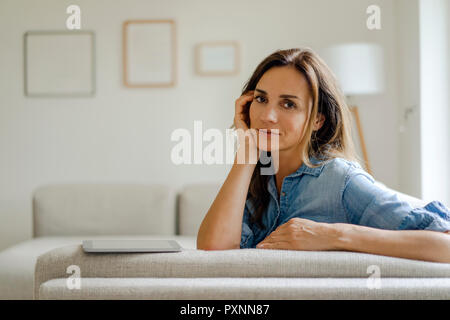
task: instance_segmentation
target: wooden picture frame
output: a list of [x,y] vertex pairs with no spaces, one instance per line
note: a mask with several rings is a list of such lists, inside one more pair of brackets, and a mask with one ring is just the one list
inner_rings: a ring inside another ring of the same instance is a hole
[[176,28],[175,21],[170,19],[163,20],[128,20],[123,23],[123,83],[126,87],[133,88],[172,87],[176,85]]
[[363,133],[362,127],[359,115],[358,106],[351,106],[350,109],[353,118],[352,121],[353,126],[352,129],[352,137],[355,143],[355,147],[358,154],[364,161],[364,168],[369,174],[373,176],[373,173],[372,173],[368,155],[366,146]]
[[240,47],[238,42],[234,41],[217,41],[215,42],[203,42],[196,45],[195,50],[195,73],[201,76],[224,76],[235,75],[239,73],[240,65]]
[[77,30],[69,31],[29,31],[25,33],[23,38],[24,44],[24,95],[30,97],[79,97],[94,96],[95,92],[95,34],[91,31],[81,31]]

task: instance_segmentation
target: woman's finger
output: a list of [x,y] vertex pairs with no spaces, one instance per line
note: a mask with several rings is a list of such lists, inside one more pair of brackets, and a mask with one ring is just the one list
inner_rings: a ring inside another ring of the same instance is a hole
[[266,249],[291,249],[291,245],[289,242],[283,241],[277,241],[279,242],[268,243],[264,243],[259,246],[257,246],[257,248]]
[[237,99],[236,98],[235,107],[235,127],[238,129],[242,129],[247,130],[248,128],[246,121],[247,117],[248,119],[248,115],[244,112],[244,108],[247,104],[253,100],[253,91],[249,91],[242,95]]
[[247,93],[240,96],[236,101],[235,105],[236,109],[236,113],[241,113],[243,108],[248,101],[253,99],[253,91],[249,92],[247,92]]

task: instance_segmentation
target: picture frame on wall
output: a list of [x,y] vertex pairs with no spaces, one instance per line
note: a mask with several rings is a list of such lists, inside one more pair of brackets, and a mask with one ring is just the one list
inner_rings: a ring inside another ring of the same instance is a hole
[[123,82],[126,87],[133,88],[172,87],[176,85],[176,28],[175,21],[170,19],[163,20],[128,20],[123,23]]
[[95,92],[95,34],[91,31],[76,31],[29,31],[25,33],[23,38],[24,44],[24,95],[30,97],[80,97],[93,96]]
[[196,45],[195,50],[195,73],[202,76],[221,76],[236,75],[239,73],[240,65],[240,47],[238,42],[234,41],[218,41],[214,42],[203,42]]

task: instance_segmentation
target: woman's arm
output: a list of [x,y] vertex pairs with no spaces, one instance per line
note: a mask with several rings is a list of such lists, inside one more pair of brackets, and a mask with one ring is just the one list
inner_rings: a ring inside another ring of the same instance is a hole
[[337,224],[342,236],[337,246],[344,250],[358,251],[405,258],[450,263],[450,236],[443,232],[450,230],[450,210],[438,201],[432,201],[425,206],[415,208],[408,202],[400,200],[399,196],[393,190],[383,189],[376,185],[374,178],[361,170],[354,170],[349,173],[342,196],[342,204],[347,216],[348,224]]
[[266,238],[255,247],[265,249],[308,250],[316,251],[329,250],[361,252],[395,257],[438,262],[450,263],[450,234],[442,232],[425,230],[388,230],[343,223],[323,223],[301,218],[293,218],[281,225]]
[[333,225],[337,230],[339,236],[335,238],[336,242],[334,246],[337,250],[353,251],[397,257],[435,262],[450,263],[450,236],[448,233],[424,230],[387,230],[349,224],[338,223]]
[[225,181],[211,206],[202,222],[197,235],[197,248],[204,250],[216,250],[239,249],[242,235],[242,227],[245,204],[251,179],[257,163],[250,154],[258,155],[255,139],[253,133],[248,127],[245,121],[246,116],[244,106],[253,100],[253,90],[237,98],[235,105],[235,115],[234,124],[237,130],[239,137],[239,146],[235,156],[235,161]]
[[238,249],[240,248],[243,214],[250,181],[256,164],[238,164],[235,162],[219,192],[202,222],[197,235],[197,248],[203,250],[215,250]]

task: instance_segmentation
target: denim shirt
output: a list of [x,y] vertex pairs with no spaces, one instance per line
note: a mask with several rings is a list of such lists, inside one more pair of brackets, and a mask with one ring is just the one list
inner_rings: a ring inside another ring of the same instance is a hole
[[[297,171],[284,178],[279,198],[274,175],[270,176],[268,181],[269,203],[263,214],[263,221],[265,228],[261,229],[257,224],[250,221],[250,216],[255,209],[251,200],[247,194],[243,218],[240,248],[254,248],[278,227],[292,218],[297,217],[325,223],[347,223],[376,228],[394,230],[428,230],[444,232],[450,230],[450,210],[439,201],[433,201],[422,207],[414,208],[408,202],[402,201],[394,191],[383,188],[374,184],[374,178],[361,168],[359,164],[340,158],[335,158],[322,163],[318,168],[312,168],[302,164]],[[315,164],[320,162],[312,156],[311,162]]]

